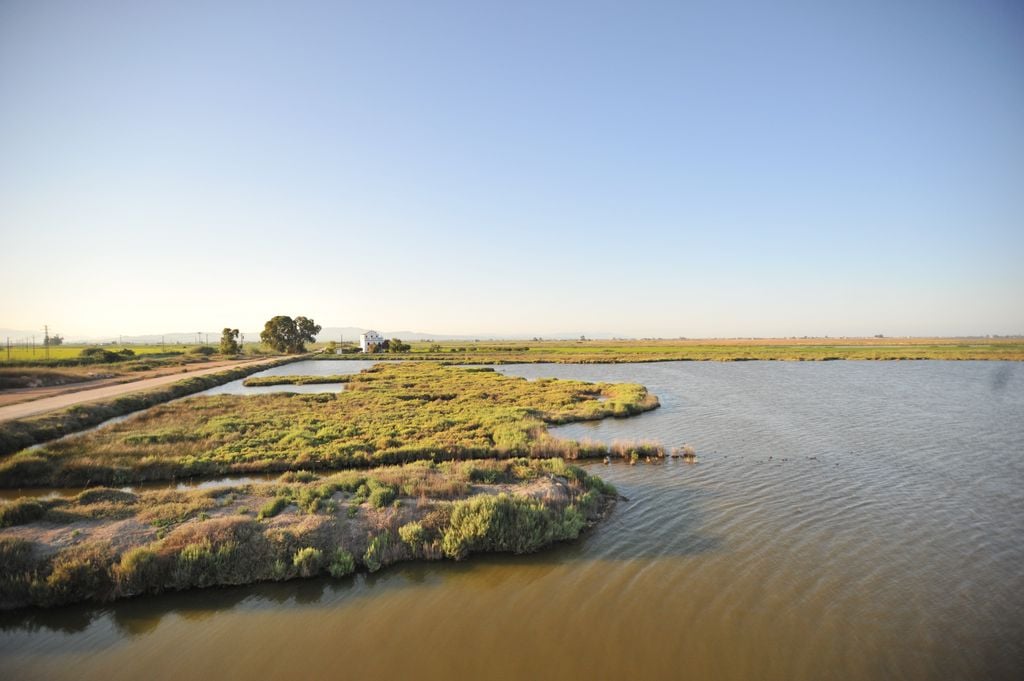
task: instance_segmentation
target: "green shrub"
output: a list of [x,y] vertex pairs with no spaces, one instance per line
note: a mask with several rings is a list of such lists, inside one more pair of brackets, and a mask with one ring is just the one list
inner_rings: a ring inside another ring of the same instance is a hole
[[318,574],[322,566],[323,560],[323,554],[321,550],[313,547],[305,547],[295,553],[292,560],[294,567],[298,569],[298,574],[303,577],[310,577]]
[[41,518],[48,509],[48,505],[43,503],[36,499],[28,498],[20,498],[8,503],[0,504],[0,527],[5,527],[28,523]]
[[374,572],[380,569],[385,563],[385,553],[391,542],[391,535],[386,531],[375,536],[371,541],[363,557],[363,561],[369,571]]
[[373,489],[370,494],[369,499],[371,505],[376,508],[382,508],[392,503],[397,498],[397,492],[396,488],[390,485],[380,485]]
[[173,576],[173,583],[178,588],[185,588],[193,586],[204,587],[235,582],[229,575],[234,567],[235,552],[238,545],[233,541],[226,541],[214,547],[209,537],[190,544],[182,548],[178,554]]
[[423,526],[418,522],[411,522],[404,525],[399,528],[399,535],[403,542],[407,544],[415,550],[422,545],[426,538],[426,532]]
[[276,497],[276,498],[264,505],[259,512],[257,517],[261,520],[275,516],[279,513],[289,504],[289,500],[283,497]]
[[134,351],[126,348],[116,352],[104,348],[96,347],[90,347],[82,350],[79,354],[80,358],[87,360],[91,363],[110,363],[124,361],[135,356]]
[[364,483],[361,483],[356,490],[353,498],[353,502],[360,504],[364,502],[369,498],[371,491],[368,485]]
[[337,548],[328,567],[328,571],[331,576],[337,578],[343,577],[355,571],[355,558],[351,553],[342,548]]
[[480,495],[454,504],[449,525],[442,539],[442,548],[449,557],[460,559],[472,552],[485,551],[524,553],[532,552],[551,542],[576,537],[584,524],[584,519],[577,509],[569,507],[561,511],[547,508],[537,499],[500,494],[496,496]]
[[100,542],[92,542],[73,546],[63,550],[53,559],[51,572],[38,588],[42,592],[37,595],[42,605],[53,605],[89,599],[102,600],[111,592],[112,580],[109,568],[112,560],[110,543]]
[[0,598],[0,602],[11,605],[19,605],[29,603],[31,587],[37,568],[32,553],[32,544],[24,539],[8,537],[0,537]]
[[157,553],[148,547],[136,547],[127,551],[121,556],[120,561],[114,568],[114,577],[117,584],[118,594],[123,595],[134,595],[150,591],[158,591],[160,587],[160,573]]
[[317,479],[317,475],[309,471],[303,470],[296,471],[288,471],[281,475],[278,479],[280,482],[291,483],[303,483],[310,482]]
[[108,502],[126,504],[132,504],[138,501],[137,495],[133,493],[118,489],[102,487],[85,490],[76,497],[76,501],[82,504],[90,504]]

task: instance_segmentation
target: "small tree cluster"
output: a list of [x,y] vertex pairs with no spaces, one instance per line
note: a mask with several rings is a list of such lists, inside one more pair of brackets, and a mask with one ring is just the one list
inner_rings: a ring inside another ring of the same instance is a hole
[[220,343],[220,354],[233,355],[240,353],[240,348],[238,340],[241,332],[237,329],[225,327],[222,332]]
[[305,342],[315,342],[315,338],[322,328],[311,319],[301,316],[294,318],[278,315],[267,321],[260,335],[261,341],[265,343],[278,352],[289,353],[300,353],[306,351]]
[[393,338],[386,342],[388,351],[394,353],[407,352],[411,349],[411,345],[407,343],[403,343],[399,338]]

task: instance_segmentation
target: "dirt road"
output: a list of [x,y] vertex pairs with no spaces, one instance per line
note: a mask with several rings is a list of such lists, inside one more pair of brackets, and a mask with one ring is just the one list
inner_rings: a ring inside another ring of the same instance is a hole
[[219,362],[214,366],[205,365],[200,369],[191,369],[184,371],[179,367],[172,373],[134,381],[79,390],[25,402],[0,406],[0,421],[23,418],[33,416],[83,403],[113,398],[129,393],[171,384],[190,377],[208,375],[239,366],[260,366],[278,361],[280,356],[269,359],[249,360],[230,362]]

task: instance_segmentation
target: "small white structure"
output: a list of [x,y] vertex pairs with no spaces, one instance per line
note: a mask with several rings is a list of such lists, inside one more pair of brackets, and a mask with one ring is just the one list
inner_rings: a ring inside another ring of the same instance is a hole
[[360,347],[363,353],[370,353],[375,351],[377,347],[383,343],[385,339],[380,334],[374,330],[369,330],[360,335]]

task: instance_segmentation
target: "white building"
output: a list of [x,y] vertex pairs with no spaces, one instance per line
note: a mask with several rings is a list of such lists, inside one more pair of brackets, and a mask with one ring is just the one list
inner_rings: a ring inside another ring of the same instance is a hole
[[377,332],[373,330],[368,330],[368,331],[360,335],[360,347],[363,353],[373,352],[376,348],[378,346],[383,343],[385,339]]

